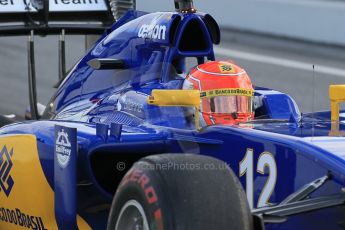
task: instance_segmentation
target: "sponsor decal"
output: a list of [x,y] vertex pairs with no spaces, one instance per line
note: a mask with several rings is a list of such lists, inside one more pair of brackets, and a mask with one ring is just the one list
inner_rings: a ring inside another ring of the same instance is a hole
[[150,25],[145,24],[141,26],[138,32],[138,37],[141,38],[145,38],[161,40],[165,40],[166,38],[166,32],[167,28],[165,25],[161,25],[157,24],[157,25],[152,24]]
[[23,227],[28,229],[43,230],[47,230],[41,217],[29,215],[29,214],[24,213],[19,209],[18,208],[14,209],[10,209],[2,207],[0,207],[0,221]]
[[223,73],[235,73],[235,70],[232,65],[221,64],[220,63],[219,68],[222,74]]
[[254,94],[253,90],[246,89],[240,88],[231,88],[229,89],[218,89],[214,90],[202,91],[200,95],[201,98],[207,97],[224,96],[246,96],[250,97],[254,95]]
[[4,192],[7,197],[9,196],[11,192],[14,185],[14,181],[10,173],[13,166],[12,160],[11,159],[13,155],[13,150],[12,148],[9,152],[6,146],[4,146],[0,153],[0,190]]
[[127,101],[125,101],[124,106],[124,110],[131,111],[139,113],[143,113],[143,105],[134,101],[135,100],[127,99]]
[[64,131],[64,129],[58,132],[58,133],[56,141],[55,150],[58,162],[58,164],[61,166],[59,167],[65,168],[67,165],[70,159],[71,153],[71,144],[68,135],[68,133]]

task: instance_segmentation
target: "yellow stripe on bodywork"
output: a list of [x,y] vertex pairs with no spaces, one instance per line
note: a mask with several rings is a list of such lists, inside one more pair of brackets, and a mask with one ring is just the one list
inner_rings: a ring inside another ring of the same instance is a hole
[[[0,184],[6,188],[12,177],[14,184],[7,195],[1,188],[0,195],[0,229],[36,229],[40,230],[47,229],[58,229],[54,212],[54,193],[49,184],[43,172],[40,162],[37,148],[36,137],[32,135],[17,135],[13,136],[8,136],[0,137],[0,151],[2,159],[0,167]],[[77,218],[79,229],[92,229],[79,215]],[[2,168],[7,169],[8,175],[3,174]],[[12,167],[9,166],[12,162]]]

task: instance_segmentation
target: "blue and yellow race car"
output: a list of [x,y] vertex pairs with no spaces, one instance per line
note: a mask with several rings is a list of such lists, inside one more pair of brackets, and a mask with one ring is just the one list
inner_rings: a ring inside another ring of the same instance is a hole
[[[0,142],[0,229],[91,229],[134,230],[249,229],[345,229],[345,121],[339,110],[339,104],[345,100],[345,85],[330,85],[331,111],[308,114],[301,114],[295,101],[288,95],[278,91],[252,85],[244,69],[231,62],[215,61],[214,45],[220,43],[220,29],[214,18],[195,9],[191,0],[175,0],[175,12],[146,13],[135,10],[135,1],[116,0],[104,1],[98,0],[80,1],[64,0],[38,1],[6,1],[1,1],[0,10],[7,23],[0,30],[3,35],[29,35],[28,47],[29,71],[30,121],[13,122],[5,117],[1,118]],[[56,92],[46,107],[40,109],[37,105],[33,35],[60,34],[60,77]],[[65,75],[64,33],[73,34],[103,33],[81,60]]]

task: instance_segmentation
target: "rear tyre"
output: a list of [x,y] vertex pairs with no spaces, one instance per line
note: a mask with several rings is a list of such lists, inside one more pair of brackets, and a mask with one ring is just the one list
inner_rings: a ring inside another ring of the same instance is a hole
[[146,157],[137,162],[123,178],[114,197],[108,221],[108,230],[136,229],[151,230],[176,230],[207,229],[227,230],[231,229],[238,230],[253,230],[253,221],[245,195],[241,185],[237,178],[228,166],[223,162],[214,158],[199,155],[165,154]]

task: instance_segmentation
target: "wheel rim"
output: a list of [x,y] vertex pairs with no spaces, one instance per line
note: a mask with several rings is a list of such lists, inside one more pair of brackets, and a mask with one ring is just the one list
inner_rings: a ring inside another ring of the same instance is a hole
[[136,230],[149,230],[148,222],[143,208],[140,203],[135,200],[130,200],[125,203],[121,210],[115,226],[115,230],[131,229]]

